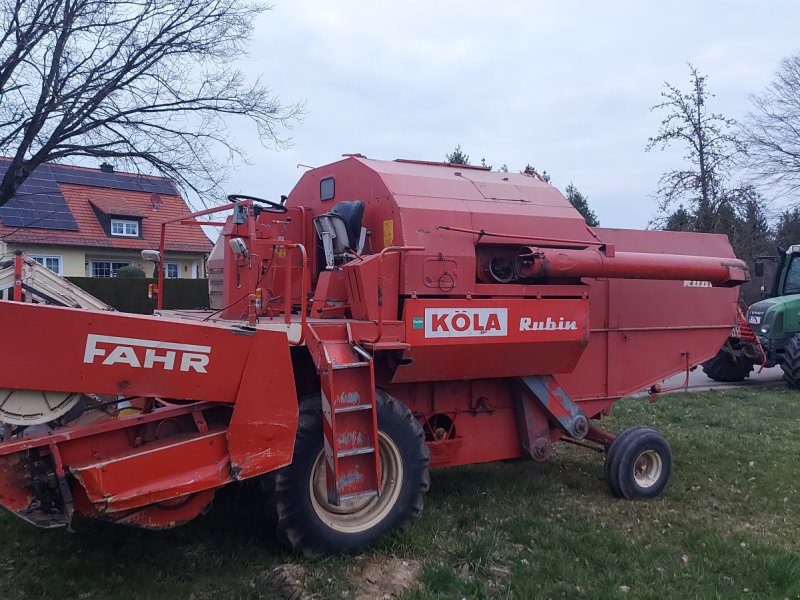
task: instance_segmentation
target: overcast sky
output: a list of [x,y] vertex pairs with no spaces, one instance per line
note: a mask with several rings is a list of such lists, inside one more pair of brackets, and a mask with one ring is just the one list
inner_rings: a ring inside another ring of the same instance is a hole
[[306,100],[309,115],[290,132],[294,146],[284,151],[263,150],[247,128],[233,127],[236,142],[248,149],[252,166],[242,165],[231,177],[227,189],[274,199],[289,191],[302,173],[298,163],[316,166],[335,161],[344,153],[359,152],[371,158],[440,160],[459,143],[475,164],[483,158],[496,168],[505,163],[515,172],[528,162],[551,174],[554,185],[562,189],[571,181],[587,195],[603,226],[644,228],[655,211],[654,193],[660,173],[680,165],[682,152],[644,152],[648,137],[656,132],[661,116],[648,109],[658,102],[664,80],[688,88],[688,60],[707,75],[714,109],[732,118],[742,118],[749,109],[748,95],[759,92],[770,81],[782,58],[799,51],[800,1],[661,2],[641,1],[588,2],[446,2],[406,0],[402,2],[275,0],[274,9],[259,18],[244,68],[250,76],[260,75],[285,102]]

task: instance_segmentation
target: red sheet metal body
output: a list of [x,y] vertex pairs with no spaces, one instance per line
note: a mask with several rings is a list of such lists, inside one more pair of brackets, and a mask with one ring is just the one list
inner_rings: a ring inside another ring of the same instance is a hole
[[[404,401],[420,417],[427,428],[432,455],[444,457],[437,465],[463,464],[520,456],[521,441],[517,434],[513,377],[551,373],[590,418],[602,415],[620,397],[684,371],[715,355],[734,323],[737,291],[734,287],[747,278],[746,266],[736,259],[725,236],[590,228],[558,191],[533,176],[490,172],[465,166],[377,161],[353,157],[305,173],[289,197],[288,207],[303,205],[312,216],[327,212],[340,201],[359,199],[366,205],[363,224],[370,232],[364,258],[344,265],[349,287],[346,301],[360,320],[377,324],[380,300],[386,316],[394,310],[404,329],[393,346],[385,339],[386,368],[376,368],[377,384]],[[512,261],[532,247],[544,252],[557,272],[522,273],[506,284],[484,278],[478,256],[505,255]],[[392,244],[426,248],[399,256],[397,268],[376,278],[375,255]],[[492,310],[509,315],[503,335],[487,321]],[[320,183],[333,178],[336,192],[331,200],[321,200]],[[353,329],[352,339],[380,353],[381,343],[369,345],[372,335],[362,337]],[[528,312],[531,322],[556,325],[526,332],[522,321]],[[560,318],[577,323],[577,331],[556,328]],[[320,270],[320,255],[313,254],[312,277]],[[425,310],[444,310],[427,321]]]
[[[338,459],[364,473],[364,485],[328,487],[329,497],[378,493],[380,464],[375,438],[374,386],[400,399],[422,422],[435,467],[528,456],[547,458],[550,442],[572,435],[603,444],[609,438],[583,421],[607,413],[615,400],[713,357],[736,321],[736,286],[748,275],[724,236],[591,228],[558,191],[535,177],[472,168],[351,157],[305,173],[289,196],[284,214],[258,210],[254,202],[242,202],[222,229],[224,284],[219,310],[166,317],[145,317],[5,303],[0,309],[3,329],[15,339],[15,349],[0,366],[0,388],[48,390],[135,398],[143,412],[90,424],[76,424],[36,436],[19,435],[0,444],[0,502],[20,514],[33,503],[29,486],[19,476],[21,462],[35,474],[44,460],[69,479],[76,511],[156,527],[191,518],[206,506],[216,486],[276,469],[291,460],[297,421],[297,393],[325,393],[332,415],[325,429],[329,478],[339,480]],[[356,254],[353,244],[329,266],[313,221],[343,201],[363,201],[367,244]],[[373,405],[352,428],[340,400],[359,396]],[[228,242],[239,237],[248,251],[235,253]],[[346,445],[358,432],[371,445]],[[164,503],[177,503],[170,515],[163,512]]]
[[[1,308],[4,329],[26,333],[16,338],[17,350],[2,361],[2,387],[88,393],[107,398],[164,399],[138,413],[14,438],[0,444],[0,502],[15,511],[28,508],[31,497],[11,468],[32,457],[54,456],[72,476],[72,495],[85,501],[85,512],[107,515],[139,507],[206,492],[227,483],[279,468],[291,462],[297,422],[297,404],[293,380],[284,376],[292,367],[285,333],[266,331],[249,331],[227,325],[192,323],[162,318],[80,310],[19,303],[4,303]],[[187,508],[169,515],[168,521],[187,520],[204,507],[189,503]],[[152,523],[159,522],[150,512],[147,516]]]

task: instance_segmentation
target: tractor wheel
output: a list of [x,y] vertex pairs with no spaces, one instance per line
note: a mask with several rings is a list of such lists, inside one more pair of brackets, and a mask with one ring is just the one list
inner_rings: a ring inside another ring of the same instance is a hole
[[788,386],[796,389],[800,389],[800,334],[795,334],[787,342],[781,363],[781,367],[784,373],[783,377]]
[[741,382],[749,376],[754,367],[754,362],[744,357],[735,357],[723,348],[711,359],[702,364],[703,371],[710,379],[721,382]]
[[382,491],[380,496],[334,506],[327,501],[321,401],[318,395],[301,401],[297,435],[292,463],[274,474],[274,492],[268,508],[272,507],[278,540],[290,549],[312,556],[363,550],[384,534],[399,528],[422,512],[424,495],[430,486],[428,466],[430,457],[422,428],[418,421],[401,402],[378,390],[377,395],[377,412],[381,463]]
[[646,427],[633,427],[622,432],[613,442],[606,455],[605,470],[606,481],[614,496],[627,499],[652,498],[661,494],[669,480],[672,468],[672,451],[666,440],[656,430]]

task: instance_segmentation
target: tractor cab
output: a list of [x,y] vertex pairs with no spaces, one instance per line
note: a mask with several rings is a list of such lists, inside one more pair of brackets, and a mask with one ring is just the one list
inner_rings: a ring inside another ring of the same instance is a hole
[[[787,342],[796,334],[800,333],[800,281],[800,245],[792,245],[784,252],[778,252],[773,279],[768,297],[750,306],[747,312],[748,322],[765,347],[769,364],[780,364]],[[762,266],[756,271],[764,271]]]

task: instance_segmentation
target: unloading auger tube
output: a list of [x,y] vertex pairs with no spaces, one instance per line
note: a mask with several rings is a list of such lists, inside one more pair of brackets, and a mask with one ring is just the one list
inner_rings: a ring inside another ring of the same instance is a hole
[[[233,204],[175,218],[162,228],[161,251],[147,253],[163,261],[179,249],[167,234],[181,225],[222,227],[208,261],[210,309],[158,312],[151,316],[57,307],[29,302],[0,302],[0,324],[13,345],[0,364],[0,504],[24,520],[46,528],[69,525],[74,514],[149,528],[171,528],[206,512],[220,487],[247,478],[256,479],[277,538],[291,549],[313,554],[358,551],[420,514],[433,469],[527,457],[547,461],[556,441],[574,442],[606,454],[604,475],[612,494],[629,499],[656,497],[668,486],[673,460],[667,440],[650,427],[631,428],[615,435],[598,427],[616,401],[713,358],[737,321],[737,288],[749,276],[724,235],[590,228],[559,191],[535,177],[461,165],[373,160],[352,154],[334,163],[306,171],[285,201],[271,210],[251,196],[235,196]],[[158,301],[170,306],[172,290],[158,287]],[[212,222],[197,218],[228,210],[234,214]]]
[[575,250],[532,247],[522,247],[518,253],[516,263],[517,271],[522,278],[620,278],[662,280],[684,280],[707,281],[713,286],[735,287],[749,280],[748,269],[745,263],[739,259],[636,252],[615,252],[612,248]]

